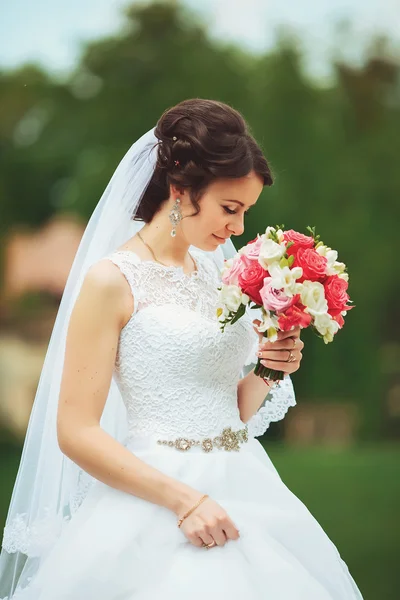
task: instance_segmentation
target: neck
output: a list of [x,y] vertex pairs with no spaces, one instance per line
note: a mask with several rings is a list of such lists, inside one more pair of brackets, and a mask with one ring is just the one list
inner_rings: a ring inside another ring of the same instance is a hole
[[143,226],[139,233],[147,244],[151,247],[157,259],[163,263],[170,265],[183,266],[192,262],[188,255],[188,251],[190,244],[184,238],[179,226],[177,228],[177,233],[175,237],[171,236],[172,225],[168,219],[168,215],[163,211],[159,211],[153,218],[151,222]]

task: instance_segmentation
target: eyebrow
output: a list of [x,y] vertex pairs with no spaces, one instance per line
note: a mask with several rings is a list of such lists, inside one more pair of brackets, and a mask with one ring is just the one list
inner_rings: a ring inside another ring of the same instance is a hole
[[[242,206],[246,206],[241,201],[233,199],[223,199],[222,201],[234,202],[240,204]],[[254,206],[255,204],[254,202],[250,207]]]

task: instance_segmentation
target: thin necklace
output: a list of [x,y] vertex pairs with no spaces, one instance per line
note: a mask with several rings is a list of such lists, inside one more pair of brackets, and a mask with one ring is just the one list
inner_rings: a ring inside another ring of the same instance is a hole
[[[155,255],[153,250],[148,243],[144,241],[144,240],[140,234],[140,232],[137,232],[137,234],[143,243],[148,247],[151,252],[153,256],[156,261],[157,262],[167,267],[176,266],[174,265],[167,265],[164,263],[158,260]],[[194,264],[195,270],[194,272],[198,271],[197,270],[197,266],[193,258],[189,253],[192,259],[192,261]]]

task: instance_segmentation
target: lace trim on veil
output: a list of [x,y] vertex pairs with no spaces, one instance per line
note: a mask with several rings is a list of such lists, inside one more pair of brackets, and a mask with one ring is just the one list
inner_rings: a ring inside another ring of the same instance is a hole
[[55,517],[51,518],[48,514],[48,509],[44,506],[42,518],[35,520],[32,524],[28,523],[26,513],[18,513],[16,517],[9,523],[5,525],[2,545],[3,549],[10,554],[16,552],[20,552],[29,557],[41,556],[53,545],[78,509],[87,495],[93,484],[96,480],[91,476],[85,472],[81,471],[77,488],[69,506],[70,510],[70,514],[63,516],[59,514]]

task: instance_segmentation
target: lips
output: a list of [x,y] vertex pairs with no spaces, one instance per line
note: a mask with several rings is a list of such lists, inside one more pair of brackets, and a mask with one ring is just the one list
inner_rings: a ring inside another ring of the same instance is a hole
[[213,234],[218,240],[223,241],[227,241],[225,240],[229,238],[223,238],[218,236],[214,234]]

